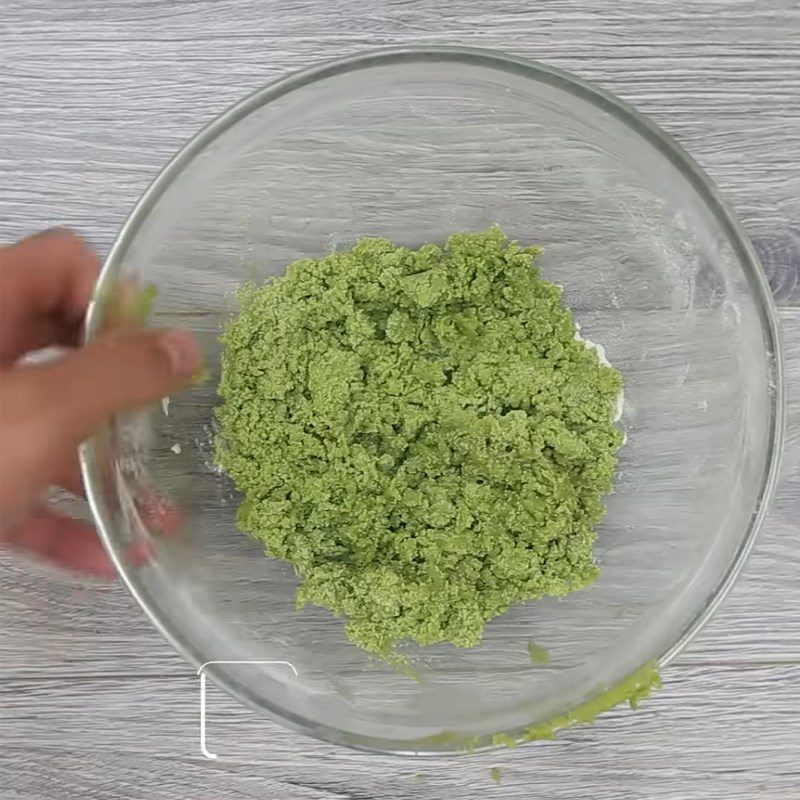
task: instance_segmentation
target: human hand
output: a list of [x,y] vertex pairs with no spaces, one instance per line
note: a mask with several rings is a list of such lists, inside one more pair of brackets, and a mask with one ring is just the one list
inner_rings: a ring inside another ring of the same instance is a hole
[[[83,493],[76,448],[113,414],[138,407],[182,389],[200,367],[201,357],[196,340],[186,331],[129,329],[107,334],[81,348],[80,343],[84,316],[99,269],[98,259],[79,237],[67,230],[53,229],[0,249],[0,541],[68,568],[108,578],[116,573],[92,527],[47,508],[46,495],[49,486],[57,485],[77,494]],[[51,346],[70,348],[61,358],[45,363],[26,363],[19,360],[31,351]]]

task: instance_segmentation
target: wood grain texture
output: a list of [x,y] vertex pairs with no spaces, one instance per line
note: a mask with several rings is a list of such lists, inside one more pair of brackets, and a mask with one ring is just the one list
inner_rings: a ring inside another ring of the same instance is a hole
[[[786,707],[785,684],[800,679],[800,665],[773,667],[692,667],[667,682],[662,692],[637,713],[614,711],[594,726],[573,730],[555,742],[461,758],[408,759],[350,753],[329,745],[317,744],[255,716],[221,694],[212,696],[209,714],[209,746],[221,755],[215,764],[204,760],[197,751],[196,701],[198,689],[194,678],[21,681],[5,684],[5,716],[19,736],[1,755],[7,765],[26,765],[25,770],[9,770],[8,797],[28,797],[58,772],[63,776],[64,796],[166,800],[177,797],[281,798],[451,798],[460,786],[464,795],[512,798],[584,797],[582,787],[591,786],[593,796],[610,800],[619,798],[709,796],[788,798],[799,773],[791,761],[800,722]],[[755,707],[744,720],[737,702],[745,691]],[[494,766],[501,768],[502,786],[494,788],[488,771]],[[764,726],[772,730],[769,739],[759,736]]]
[[[0,20],[0,241],[53,224],[75,224],[105,252],[136,198],[175,149],[226,106],[264,83],[315,60],[393,44],[445,43],[492,47],[539,59],[596,81],[644,111],[681,142],[714,179],[754,240],[780,306],[789,390],[788,430],[782,480],[771,513],[741,580],[716,617],[667,674],[665,689],[639,712],[615,711],[593,727],[569,732],[561,741],[467,759],[407,760],[355,754],[311,740],[255,717],[213,689],[210,735],[222,758],[213,764],[198,756],[196,736],[197,685],[188,668],[152,628],[122,587],[88,584],[3,555],[0,670],[3,680],[0,785],[12,800],[54,797],[121,798],[279,798],[283,800],[482,797],[527,798],[796,798],[800,792],[800,537],[800,19],[797,0],[659,0],[574,3],[570,0],[474,2],[313,0],[6,0]],[[492,766],[502,769],[499,788],[488,777]]]
[[64,5],[55,0],[15,1],[5,3],[3,53],[3,150],[6,155],[0,213],[3,236],[15,236],[44,225],[70,222],[85,229],[101,248],[106,248],[131,205],[169,155],[199,128],[231,103],[270,80],[322,58],[345,56],[357,49],[398,44],[445,43],[492,47],[540,59],[594,80],[634,104],[677,137],[717,182],[752,235],[781,301],[800,303],[797,273],[800,266],[800,181],[796,166],[800,158],[800,71],[796,60],[800,37],[800,13],[794,0],[754,0],[597,2],[578,8],[569,0],[533,4],[504,0],[486,6],[470,0],[451,2],[374,2],[365,10],[352,0],[241,2],[105,2],[80,0]]
[[[800,772],[795,757],[800,721],[787,705],[786,687],[800,680],[800,664],[776,666],[689,666],[668,678],[662,691],[635,713],[625,710],[613,711],[591,726],[574,729],[553,742],[542,742],[521,748],[450,758],[401,758],[356,753],[310,740],[258,717],[218,692],[211,696],[209,708],[209,746],[220,758],[210,763],[198,753],[196,712],[198,688],[194,677],[21,680],[5,684],[3,701],[6,724],[17,733],[0,754],[8,775],[5,785],[9,799],[35,797],[57,774],[64,797],[158,800],[192,797],[327,800],[389,798],[449,800],[455,796],[532,799],[584,798],[586,790],[601,800],[726,796],[735,800],[793,798]],[[488,772],[495,765],[501,770],[501,786],[494,786]],[[749,698],[749,711],[743,714],[742,697]]]

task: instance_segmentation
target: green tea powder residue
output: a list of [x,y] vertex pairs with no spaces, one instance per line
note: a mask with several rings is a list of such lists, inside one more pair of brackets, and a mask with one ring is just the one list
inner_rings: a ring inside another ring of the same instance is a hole
[[283,278],[259,287],[247,284],[240,292],[241,312],[224,331],[217,458],[245,498],[238,511],[238,527],[263,543],[267,555],[291,562],[301,580],[297,605],[316,604],[346,618],[349,640],[371,652],[388,657],[405,638],[424,645],[445,641],[467,648],[480,642],[485,623],[516,603],[548,595],[561,596],[588,585],[598,573],[593,558],[594,528],[604,515],[603,496],[610,491],[622,434],[611,421],[622,386],[619,372],[600,362],[595,351],[577,338],[571,313],[562,305],[560,288],[542,278],[534,265],[539,249],[508,242],[497,226],[485,232],[453,234],[444,247],[430,244],[413,251],[382,239],[362,239],[349,251],[292,263]]

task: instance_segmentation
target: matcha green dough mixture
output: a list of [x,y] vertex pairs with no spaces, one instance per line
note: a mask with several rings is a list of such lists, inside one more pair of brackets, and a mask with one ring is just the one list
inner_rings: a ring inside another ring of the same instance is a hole
[[622,386],[620,375],[577,337],[571,313],[562,306],[560,288],[541,278],[534,262],[540,250],[507,241],[497,226],[485,232],[453,234],[444,247],[430,244],[413,251],[382,239],[361,239],[350,251],[294,262],[281,280],[240,290],[241,312],[224,331],[217,458],[244,496],[237,519],[240,528],[264,544],[266,555],[291,562],[301,580],[297,605],[316,604],[346,618],[349,640],[369,651],[387,657],[401,639],[424,644],[446,641],[465,648],[479,643],[485,623],[516,603],[549,595],[560,596],[588,585],[598,573],[593,558],[594,528],[604,515],[603,496],[610,491],[622,434],[611,422]]

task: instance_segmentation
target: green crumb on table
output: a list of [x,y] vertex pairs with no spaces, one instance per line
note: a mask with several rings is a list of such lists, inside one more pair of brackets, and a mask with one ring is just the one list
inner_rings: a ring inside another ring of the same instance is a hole
[[549,664],[550,658],[548,651],[544,648],[536,644],[533,640],[529,640],[527,644],[527,650],[530,658],[533,663],[541,665]]
[[490,777],[495,783],[499,785],[501,781],[501,772],[498,767],[494,767],[490,769]]
[[472,647],[480,642],[485,624],[516,603],[546,596],[562,596],[589,585],[598,573],[593,559],[594,529],[604,515],[603,496],[610,491],[622,434],[611,421],[623,385],[618,371],[600,362],[595,351],[577,338],[571,312],[562,305],[561,288],[543,279],[534,263],[540,249],[509,242],[497,226],[485,232],[453,234],[444,245],[428,244],[414,250],[380,239],[361,239],[351,250],[290,264],[284,277],[262,286],[245,285],[240,292],[241,311],[224,330],[216,459],[245,497],[236,515],[239,528],[263,543],[266,555],[290,562],[301,580],[296,603],[321,606],[346,619],[346,634],[353,643],[383,658],[390,657],[401,640]]

